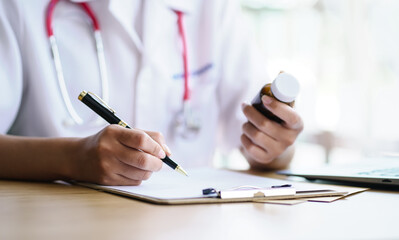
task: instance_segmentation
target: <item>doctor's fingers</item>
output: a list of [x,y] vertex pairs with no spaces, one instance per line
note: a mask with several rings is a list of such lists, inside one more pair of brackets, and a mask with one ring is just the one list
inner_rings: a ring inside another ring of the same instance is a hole
[[[266,134],[272,138],[279,141],[284,142],[288,145],[291,145],[293,140],[295,140],[298,134],[298,130],[289,129],[276,122],[273,121],[264,116],[257,110],[252,106],[247,104],[243,104],[243,112],[246,117],[250,123],[254,125],[258,130]],[[244,128],[247,123],[243,125],[243,129]]]
[[124,176],[120,174],[116,174],[115,181],[116,183],[110,185],[127,186],[137,186],[141,184],[143,182],[140,180],[133,180]]
[[[135,150],[122,146],[119,146],[134,151],[140,154],[149,156],[149,158],[143,157],[136,165],[138,166],[133,166],[127,163],[129,159],[123,159],[123,156],[120,155],[121,150],[114,146],[114,151],[112,155],[104,156],[100,158],[97,162],[96,166],[92,167],[90,174],[94,182],[104,185],[137,185],[141,184],[141,181],[146,180],[151,176],[152,171],[158,171],[162,166],[162,162],[161,160],[146,153]],[[134,155],[129,157],[135,158],[137,156]],[[132,163],[136,162],[132,159]]]
[[151,176],[152,175],[152,171],[143,170],[125,163],[120,161],[119,162],[117,168],[117,172],[119,175],[124,177],[128,179],[133,182],[135,181],[140,182],[144,180],[148,180]]
[[118,138],[119,142],[127,147],[135,149],[138,149],[154,156],[162,159],[166,157],[166,153],[165,152],[159,143],[158,143],[153,139],[145,132],[141,130],[136,129],[132,129],[120,128],[120,133],[119,131]]
[[260,131],[254,126],[250,123],[247,123],[243,125],[243,134],[255,145],[262,149],[270,156],[274,158],[278,156],[283,153],[287,146],[286,143],[280,142],[279,141],[274,139],[266,134]]
[[154,156],[145,152],[134,149],[128,147],[122,146],[122,149],[119,149],[115,155],[118,160],[122,163],[130,167],[132,167],[138,169],[142,171],[146,171],[150,172],[159,171],[162,167],[163,162],[157,157]]
[[270,111],[284,121],[283,125],[286,127],[290,129],[296,130],[300,132],[303,128],[303,122],[301,118],[297,112],[291,107],[274,99],[274,98],[264,95],[262,98],[263,105]]
[[243,145],[243,152],[244,150],[247,156],[248,156],[257,162],[264,164],[267,164],[273,161],[274,157],[257,145],[252,142],[245,134],[241,134],[241,141]]
[[120,173],[125,171],[124,168],[127,164],[122,164],[116,157],[112,155],[103,156],[92,163],[89,167],[89,171],[85,170],[82,174],[84,175],[76,180],[81,180],[85,181],[92,182],[103,185],[137,185],[141,184],[142,179],[148,176],[139,173],[137,178],[133,179],[124,177]]
[[148,135],[158,143],[160,144],[160,145],[168,156],[170,156],[172,154],[170,149],[169,148],[166,144],[163,134],[159,132],[145,131]]
[[105,176],[101,176],[99,181],[94,181],[97,183],[103,185],[116,186],[114,185],[121,186],[137,186],[141,184],[143,180],[139,180],[131,179],[122,175],[122,174],[115,173],[111,173],[111,174]]

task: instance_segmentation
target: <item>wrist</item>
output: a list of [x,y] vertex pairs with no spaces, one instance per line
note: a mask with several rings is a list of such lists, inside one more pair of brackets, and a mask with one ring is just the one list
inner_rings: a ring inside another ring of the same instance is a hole
[[57,168],[56,169],[62,180],[75,180],[77,175],[78,168],[78,164],[82,158],[81,149],[82,140],[78,138],[67,138],[69,139],[64,139],[64,140],[61,146],[62,157]]
[[260,170],[278,170],[283,169],[288,167],[294,155],[295,151],[295,146],[291,145],[279,156],[272,160],[271,162],[267,163],[261,163],[257,161],[250,156],[246,154],[245,149],[244,151],[242,146],[241,148],[241,152],[247,160],[249,164],[251,169]]

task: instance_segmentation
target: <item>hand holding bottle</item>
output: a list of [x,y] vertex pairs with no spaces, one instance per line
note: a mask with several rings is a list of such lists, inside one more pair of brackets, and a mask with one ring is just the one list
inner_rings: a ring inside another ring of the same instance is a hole
[[292,156],[293,151],[290,150],[298,135],[303,129],[303,121],[296,111],[292,108],[295,98],[299,91],[299,85],[296,79],[290,75],[282,72],[271,84],[266,84],[252,102],[252,105],[244,104],[242,106],[243,111],[248,120],[243,126],[243,133],[241,137],[242,147],[242,151],[247,158],[251,166],[258,168],[283,168],[288,164]]

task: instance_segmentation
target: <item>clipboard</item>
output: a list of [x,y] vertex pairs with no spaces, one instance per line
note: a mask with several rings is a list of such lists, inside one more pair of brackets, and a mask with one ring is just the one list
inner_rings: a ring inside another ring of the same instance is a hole
[[[102,191],[156,204],[170,205],[191,204],[225,203],[246,202],[264,202],[268,200],[301,199],[299,198],[322,197],[327,196],[344,197],[354,193],[367,190],[365,188],[339,187],[339,191],[328,185],[324,185],[308,183],[300,183],[251,175],[246,173],[210,168],[189,169],[189,177],[182,176],[169,169],[165,168],[159,172],[153,173],[152,177],[148,180],[143,182],[140,186],[106,186],[88,183],[77,183],[80,185]],[[211,194],[204,194],[203,190],[212,188],[216,191]]]

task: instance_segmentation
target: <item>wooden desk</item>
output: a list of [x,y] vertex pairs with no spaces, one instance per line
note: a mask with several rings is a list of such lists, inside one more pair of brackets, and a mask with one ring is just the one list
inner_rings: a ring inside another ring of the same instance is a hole
[[171,206],[155,205],[81,187],[47,183],[37,183],[6,181],[0,181],[0,239],[152,239],[293,239],[399,239],[399,193],[384,191],[368,191],[331,203],[306,203],[290,206],[255,203],[243,203]]

